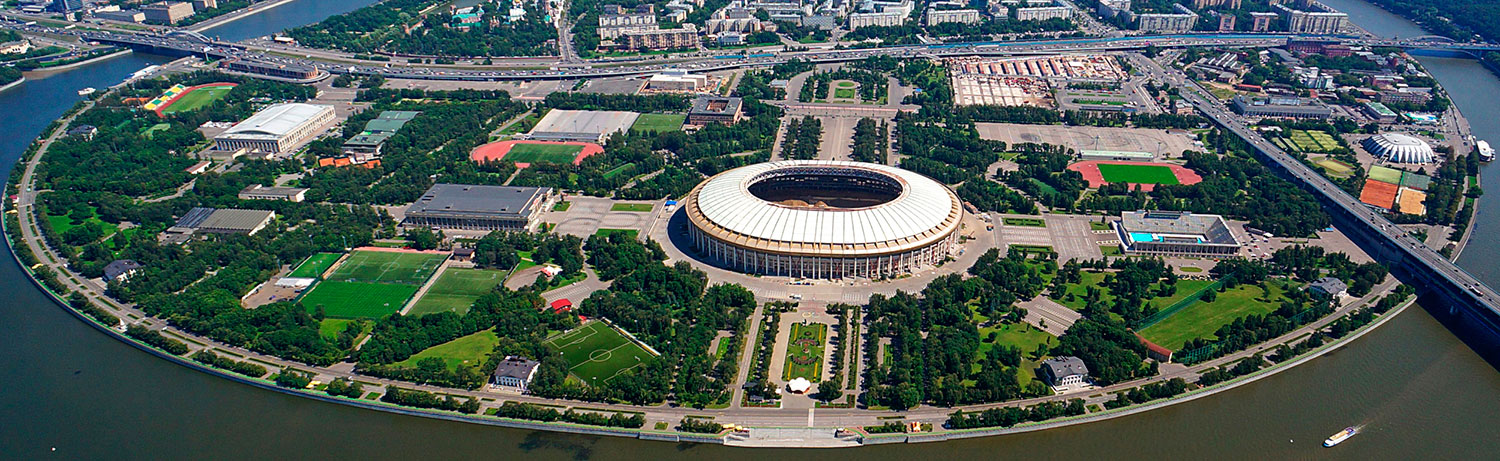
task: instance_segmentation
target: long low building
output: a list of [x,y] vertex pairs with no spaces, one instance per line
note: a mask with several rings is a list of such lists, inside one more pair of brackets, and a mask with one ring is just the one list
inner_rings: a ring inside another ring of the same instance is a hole
[[1293,97],[1250,98],[1241,95],[1233,97],[1232,106],[1237,113],[1248,116],[1291,118],[1303,118],[1326,119],[1332,117],[1334,111],[1325,105],[1312,100]]
[[226,151],[243,149],[275,154],[287,152],[322,133],[334,123],[334,110],[332,106],[300,103],[284,103],[267,107],[215,137],[216,149]]
[[1124,250],[1130,253],[1175,256],[1229,257],[1238,254],[1242,245],[1221,216],[1174,211],[1134,211],[1122,213],[1121,219],[1113,224]]
[[424,227],[440,229],[484,231],[527,231],[533,228],[540,216],[550,208],[554,199],[552,188],[468,185],[454,184],[435,184],[407,208],[403,225],[411,227]]
[[549,141],[602,143],[614,133],[627,131],[639,117],[639,113],[622,111],[601,111],[553,109],[546,114],[533,128],[528,134],[528,139]]

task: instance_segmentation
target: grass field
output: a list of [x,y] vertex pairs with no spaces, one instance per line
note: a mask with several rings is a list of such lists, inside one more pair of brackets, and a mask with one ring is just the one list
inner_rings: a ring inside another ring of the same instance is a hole
[[838,88],[834,90],[834,98],[839,99],[858,99],[858,94],[855,89],[849,88]]
[[[1215,330],[1237,318],[1253,314],[1267,314],[1279,308],[1285,288],[1278,283],[1268,282],[1269,292],[1256,285],[1242,285],[1218,294],[1214,302],[1197,302],[1139,332],[1145,338],[1168,349],[1177,350],[1190,339],[1197,337],[1213,340]],[[1179,286],[1179,293],[1196,291]]]
[[[976,359],[982,359],[995,345],[1007,345],[1019,348],[1023,354],[1028,354],[1036,350],[1040,344],[1056,345],[1056,337],[1027,323],[1013,323],[1001,324],[997,327],[987,327],[978,329],[981,341]],[[989,343],[988,338],[991,332],[995,332],[997,336],[995,341]]]
[[654,358],[649,352],[603,322],[595,321],[547,340],[548,344],[558,349],[569,365],[571,373],[585,383],[594,384],[605,382],[621,373],[645,364]]
[[1154,165],[1134,165],[1100,164],[1097,165],[1104,180],[1111,183],[1158,184],[1180,184],[1170,167]]
[[336,253],[318,253],[310,256],[289,273],[287,277],[300,278],[311,278],[318,277],[335,262],[336,262],[341,255]]
[[206,106],[226,96],[233,88],[229,86],[216,86],[214,87],[206,87],[193,90],[183,95],[166,108],[162,110],[162,114],[169,114],[192,111]]
[[389,252],[383,251],[355,251],[327,277],[328,280],[352,282],[391,283],[400,284],[421,285],[429,278],[447,256],[438,254]]
[[339,333],[343,331],[347,325],[356,321],[352,319],[344,319],[326,318],[319,323],[319,332],[320,336],[330,339],[336,339]]
[[1326,158],[1315,163],[1323,168],[1326,173],[1332,176],[1347,177],[1352,173],[1352,168],[1351,166],[1339,161]]
[[300,299],[300,303],[310,312],[316,312],[318,306],[323,306],[326,317],[341,318],[379,318],[399,310],[419,288],[415,285],[332,281],[322,281]]
[[1006,217],[1002,220],[1005,225],[1009,226],[1032,227],[1046,227],[1046,224],[1044,220],[1036,218],[1020,218]]
[[1319,153],[1329,152],[1338,147],[1337,141],[1328,133],[1320,130],[1315,131],[1301,130],[1291,130],[1290,135],[1290,142],[1296,149],[1304,152]]
[[462,366],[470,366],[483,364],[499,342],[498,336],[491,330],[484,330],[479,332],[452,340],[423,350],[405,360],[392,364],[399,367],[415,368],[420,360],[431,358],[438,358],[443,360],[448,369],[455,370]]
[[827,325],[819,323],[794,323],[791,328],[782,377],[783,381],[788,381],[800,377],[805,378],[813,382],[820,382],[826,343]]
[[654,208],[654,204],[648,203],[616,203],[611,206],[611,211],[643,212],[651,212]]
[[560,201],[555,203],[551,211],[561,212],[566,211],[570,208],[572,203],[567,201]]
[[682,114],[641,114],[630,128],[630,132],[639,133],[653,132],[660,133],[664,133],[674,131],[681,131],[686,116]]
[[582,150],[584,146],[555,144],[540,144],[520,143],[513,146],[505,155],[504,159],[519,163],[550,163],[562,165],[570,165]]
[[625,234],[631,238],[636,238],[638,234],[638,230],[632,229],[623,229],[601,228],[593,234],[603,237],[607,237],[613,234]]
[[118,224],[104,222],[100,219],[96,209],[90,207],[90,216],[81,222],[75,223],[70,215],[55,215],[47,214],[46,219],[56,233],[60,235],[71,229],[91,222],[98,223],[103,231],[103,236],[109,236],[115,233],[118,228]]
[[467,312],[474,302],[482,295],[489,292],[504,281],[506,271],[462,268],[450,268],[445,270],[406,315],[417,316],[440,312],[451,311],[461,315]]

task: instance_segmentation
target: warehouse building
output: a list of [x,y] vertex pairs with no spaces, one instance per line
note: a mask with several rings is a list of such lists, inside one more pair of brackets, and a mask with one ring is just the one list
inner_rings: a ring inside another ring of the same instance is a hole
[[552,188],[465,185],[456,184],[435,184],[407,208],[403,225],[411,227],[425,227],[449,230],[502,231],[527,231],[531,229],[543,213],[551,207],[554,197]]
[[334,110],[332,106],[297,103],[270,105],[249,118],[235,125],[215,138],[216,149],[224,151],[243,149],[275,154],[288,152],[325,131],[334,121]]
[[1242,95],[1233,97],[1232,105],[1235,111],[1241,115],[1265,117],[1328,119],[1333,115],[1333,110],[1322,104],[1312,100],[1292,97],[1248,98]]
[[179,218],[175,224],[167,229],[158,236],[158,241],[163,244],[182,244],[198,233],[209,233],[253,235],[263,229],[275,219],[275,212],[266,210],[222,209],[195,207]]
[[1183,256],[1226,257],[1237,255],[1242,245],[1221,216],[1177,211],[1134,211],[1122,213],[1121,218],[1113,226],[1126,252],[1140,254]]
[[636,112],[571,110],[553,109],[537,123],[527,135],[528,139],[548,141],[603,143],[614,133],[627,131],[640,115]]
[[279,201],[302,202],[305,198],[306,193],[309,189],[304,188],[282,187],[269,187],[258,184],[254,184],[246,188],[239,192],[237,197],[241,200],[266,200]]

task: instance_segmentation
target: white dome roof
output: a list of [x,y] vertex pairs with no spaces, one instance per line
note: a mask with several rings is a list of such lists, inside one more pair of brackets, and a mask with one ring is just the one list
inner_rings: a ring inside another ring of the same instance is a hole
[[1417,163],[1421,164],[1430,163],[1434,160],[1434,152],[1431,146],[1419,139],[1408,135],[1397,133],[1384,133],[1367,138],[1362,144],[1372,155],[1385,160],[1398,163]]
[[[733,234],[762,241],[821,246],[872,245],[883,248],[889,245],[901,246],[940,238],[957,225],[961,210],[956,197],[949,188],[923,175],[895,167],[870,163],[838,161],[794,160],[755,164],[727,171],[707,180],[691,197],[702,217]],[[768,202],[751,194],[749,186],[765,175],[784,170],[804,170],[862,170],[897,181],[902,185],[900,195],[889,202],[858,209],[817,209],[785,206]]]

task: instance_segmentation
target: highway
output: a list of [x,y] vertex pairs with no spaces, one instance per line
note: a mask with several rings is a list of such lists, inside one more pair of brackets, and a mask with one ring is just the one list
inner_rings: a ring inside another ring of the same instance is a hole
[[[1500,334],[1500,307],[1496,307],[1500,296],[1447,258],[1361,202],[1248,127],[1239,116],[1215,100],[1208,99],[1203,89],[1177,71],[1166,71],[1153,61],[1139,60],[1147,63],[1145,71],[1158,81],[1167,82],[1184,90],[1179,93],[1204,115],[1212,119],[1219,125],[1233,132],[1252,146],[1262,155],[1318,196],[1335,214],[1353,221],[1369,231],[1355,236],[1375,236],[1383,251],[1399,253],[1400,257],[1397,261],[1385,261],[1388,265],[1405,264],[1412,274],[1429,274],[1450,285],[1447,290],[1437,287],[1417,285],[1420,291],[1440,291],[1454,302],[1465,302],[1486,311],[1479,314],[1488,316],[1490,333]],[[1377,251],[1370,251],[1377,260],[1382,260]]]

